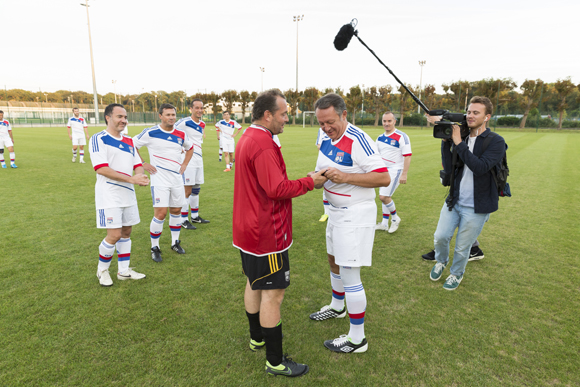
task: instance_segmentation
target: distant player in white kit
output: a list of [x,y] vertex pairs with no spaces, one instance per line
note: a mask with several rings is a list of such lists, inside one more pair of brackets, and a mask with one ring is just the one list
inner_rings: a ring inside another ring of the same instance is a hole
[[[379,187],[379,198],[382,203],[382,222],[376,225],[375,230],[388,230],[389,233],[393,233],[398,229],[401,219],[397,214],[395,204],[392,197],[399,184],[406,184],[412,154],[410,141],[408,135],[401,131],[395,128],[396,120],[392,112],[388,111],[383,114],[382,121],[385,132],[378,137],[376,141],[377,147],[385,164],[389,171],[391,182],[389,187]],[[389,229],[389,217],[391,217],[391,225]]]
[[328,211],[329,215],[326,232],[327,255],[331,270],[332,302],[317,312],[311,314],[310,318],[317,321],[345,317],[347,307],[350,320],[350,329],[348,334],[324,342],[325,347],[334,352],[347,353],[358,353],[367,351],[368,344],[364,331],[364,323],[367,301],[360,274],[362,266],[371,266],[375,230],[376,208],[374,187],[389,186],[390,178],[387,169],[381,159],[374,141],[364,132],[347,121],[346,103],[339,95],[330,93],[324,96],[315,103],[315,113],[321,127],[328,137],[321,144],[315,171],[324,171],[323,175],[328,179],[323,185],[329,205]]
[[234,120],[230,120],[230,114],[228,111],[224,111],[222,120],[215,124],[216,127],[219,132],[220,143],[224,153],[225,153],[226,167],[225,172],[229,172],[233,165],[235,146],[235,138],[240,131],[242,126]]
[[[202,144],[205,137],[205,130],[206,124],[202,121],[203,113],[203,101],[196,97],[192,102],[190,108],[192,115],[181,119],[175,124],[175,128],[186,133],[189,138],[193,141],[194,150],[193,155],[183,175],[183,182],[187,204],[181,209],[182,227],[186,229],[197,229],[192,223],[198,223],[202,224],[209,223],[209,220],[204,219],[199,216],[199,195],[201,186],[204,182],[204,170],[202,154]],[[191,208],[191,222],[187,219]]]
[[10,153],[10,163],[12,168],[18,168],[15,164],[14,140],[13,139],[12,129],[9,121],[4,119],[4,112],[0,109],[0,163],[3,168],[7,168],[4,157],[4,151],[5,147]]
[[85,163],[84,158],[84,146],[86,145],[86,141],[89,139],[88,130],[87,131],[88,126],[84,118],[80,117],[79,108],[73,108],[73,117],[70,117],[67,124],[67,130],[70,140],[72,140],[72,149],[73,155],[72,162],[75,163],[77,156],[77,148],[79,148],[79,157],[80,155],[79,163]]
[[[150,159],[150,163],[143,162],[143,168],[151,174],[151,193],[154,210],[154,216],[150,224],[151,248],[152,259],[156,262],[162,262],[161,251],[159,245],[159,239],[161,235],[165,218],[169,208],[170,216],[169,224],[172,242],[171,249],[180,254],[185,254],[184,249],[180,246],[181,214],[182,207],[186,204],[182,176],[193,154],[193,143],[184,132],[174,128],[176,120],[176,108],[170,104],[162,104],[159,108],[159,117],[162,123],[145,129],[134,139],[135,148],[139,149],[144,146],[148,148]],[[185,158],[181,152],[185,149]]]
[[122,280],[132,279],[136,280],[145,278],[146,276],[133,270],[130,266],[131,246],[131,236],[132,226],[140,222],[138,207],[134,188],[134,184],[145,186],[149,185],[149,180],[144,171],[141,161],[134,148],[132,139],[121,134],[127,122],[127,113],[121,104],[111,104],[106,107],[104,114],[107,128],[91,137],[89,151],[92,163],[97,175],[97,179],[95,187],[95,196],[97,228],[107,230],[107,235],[99,245],[99,259],[97,275],[100,285],[108,287],[114,285],[109,273],[110,263],[116,247],[118,259],[118,268],[117,279]]

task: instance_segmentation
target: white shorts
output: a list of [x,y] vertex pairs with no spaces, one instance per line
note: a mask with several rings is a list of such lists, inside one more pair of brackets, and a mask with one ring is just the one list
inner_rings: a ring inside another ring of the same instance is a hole
[[235,150],[235,141],[232,139],[223,139],[222,142],[222,148],[224,152],[226,152],[233,153]]
[[10,137],[0,137],[0,148],[2,149],[6,147],[12,147],[13,145],[13,143]]
[[204,170],[203,165],[200,166],[193,167],[189,166],[187,167],[183,175],[183,186],[192,186],[198,184],[204,184]]
[[379,195],[383,196],[392,197],[394,193],[398,187],[400,183],[400,177],[402,173],[402,169],[397,169],[393,170],[389,169],[389,173],[391,181],[390,185],[386,187],[379,187]]
[[86,145],[86,139],[84,136],[80,137],[72,136],[72,145],[82,145],[82,146]]
[[218,141],[219,143],[219,148],[222,149],[222,136],[221,135]]
[[350,227],[338,226],[328,223],[326,230],[326,237],[327,253],[334,256],[336,265],[355,267],[368,266],[372,266],[372,253],[374,241],[375,230],[374,226],[370,227]]
[[153,203],[153,207],[170,208],[180,208],[186,205],[186,201],[183,186],[163,187],[165,186],[151,186],[151,192]]
[[133,226],[140,223],[139,211],[136,203],[133,206],[101,209],[97,209],[96,212],[97,228],[102,229],[118,229],[124,226]]

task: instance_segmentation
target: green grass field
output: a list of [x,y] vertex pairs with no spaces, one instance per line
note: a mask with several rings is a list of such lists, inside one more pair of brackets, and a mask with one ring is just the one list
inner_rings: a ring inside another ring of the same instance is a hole
[[[181,256],[169,251],[170,237],[167,223],[160,241],[165,261],[159,265],[150,259],[149,223],[153,214],[148,187],[137,188],[141,221],[133,230],[132,266],[148,276],[142,281],[115,281],[111,288],[101,288],[96,277],[99,244],[105,233],[95,227],[94,190],[95,175],[88,156],[86,165],[71,164],[71,146],[64,128],[14,128],[17,169],[0,169],[0,194],[3,200],[0,233],[0,385],[63,386],[77,385],[154,386],[543,386],[580,386],[580,288],[579,263],[580,135],[573,133],[500,132],[509,144],[510,183],[514,197],[500,199],[500,210],[492,215],[479,239],[486,259],[468,264],[464,280],[456,292],[449,292],[427,278],[432,265],[419,256],[432,248],[433,234],[447,190],[439,184],[439,143],[428,130],[404,129],[412,140],[413,156],[407,184],[399,188],[394,197],[402,223],[396,234],[376,234],[373,266],[361,272],[368,300],[365,326],[370,349],[364,354],[336,355],[325,349],[322,342],[348,332],[348,319],[320,322],[309,321],[308,315],[330,301],[329,271],[325,253],[324,224],[317,222],[323,210],[320,190],[294,200],[294,244],[290,251],[292,276],[282,308],[285,353],[310,366],[309,374],[295,380],[268,377],[264,372],[265,354],[248,350],[249,335],[243,304],[244,277],[241,272],[239,253],[231,244],[233,173],[223,173],[224,163],[218,163],[216,135],[210,130],[204,147],[205,181],[201,191],[200,214],[212,222],[193,231],[182,229],[181,240],[187,255]],[[316,165],[316,128],[287,127],[280,139],[290,178],[302,177]],[[364,127],[374,139],[382,129]],[[136,135],[140,129],[132,126],[130,135]]]

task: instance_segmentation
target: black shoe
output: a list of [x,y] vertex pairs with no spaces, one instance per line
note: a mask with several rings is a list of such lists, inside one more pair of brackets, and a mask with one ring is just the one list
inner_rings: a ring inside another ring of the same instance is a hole
[[159,247],[154,247],[152,248],[151,249],[152,259],[156,262],[162,262],[161,252]]
[[422,258],[427,261],[434,261],[435,259],[435,251],[433,250],[428,253],[422,255]]
[[355,344],[351,342],[347,335],[341,335],[340,337],[333,340],[326,340],[324,343],[325,347],[334,352],[349,353],[359,353],[366,352],[368,348],[368,343],[365,337],[360,344]]
[[476,246],[471,248],[470,253],[468,260],[469,261],[473,261],[480,260],[484,258],[484,254],[482,250],[478,247],[480,246]]
[[182,223],[182,227],[189,230],[194,230],[197,228],[188,221],[190,220],[186,220]]
[[267,361],[265,368],[267,374],[275,376],[281,375],[291,377],[295,377],[300,376],[305,374],[309,371],[309,367],[307,365],[294,362],[293,360],[285,355],[282,358],[282,362],[277,366],[273,366]]
[[181,246],[180,245],[180,240],[176,240],[175,244],[172,247],[171,245],[171,249],[179,254],[185,254],[185,252]]
[[199,217],[193,218],[192,217],[191,222],[195,223],[199,223],[203,224],[210,223],[210,221],[202,218],[198,216]]

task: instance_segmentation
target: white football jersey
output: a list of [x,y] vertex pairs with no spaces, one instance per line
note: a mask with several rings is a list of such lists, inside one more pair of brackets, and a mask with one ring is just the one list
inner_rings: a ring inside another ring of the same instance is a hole
[[88,127],[88,126],[85,120],[81,117],[77,118],[73,116],[69,118],[67,125],[68,128],[71,128],[72,136],[83,137],[84,133],[83,129]]
[[157,169],[157,173],[151,175],[151,186],[161,186],[166,187],[183,186],[182,176],[179,172],[183,161],[182,150],[189,150],[193,148],[193,141],[182,131],[174,128],[172,131],[165,131],[158,125],[145,129],[133,139],[136,148],[139,149],[145,145],[148,149],[151,164]]
[[224,138],[228,140],[233,139],[233,137],[234,131],[241,128],[240,124],[233,120],[231,120],[228,122],[224,121],[226,120],[222,120],[215,124],[215,125],[220,131],[222,136],[224,136]]
[[409,138],[405,133],[395,128],[395,131],[387,136],[385,132],[379,136],[376,141],[377,147],[386,166],[390,169],[403,169],[404,165],[404,157],[412,155],[411,146]]
[[202,152],[203,135],[206,126],[205,122],[201,121],[197,123],[190,117],[186,117],[179,120],[174,126],[177,129],[182,131],[186,133],[189,138],[193,141],[194,147],[194,153],[190,161],[189,166],[196,165],[203,165]]
[[323,128],[319,128],[317,137],[316,141],[316,145],[319,146],[324,140],[329,138],[326,134],[322,129]]
[[2,119],[4,120],[0,121],[0,137],[9,137],[9,131],[13,130],[12,129],[10,124],[8,120]]
[[[342,137],[335,142],[328,138],[322,141],[317,160],[316,171],[332,167],[336,168],[346,173],[388,172],[388,170],[383,163],[373,140],[365,132],[349,123]],[[345,208],[368,200],[375,201],[375,189],[367,188],[344,183],[338,184],[328,180],[324,185],[324,192],[329,203],[336,207]]]
[[[106,131],[102,131],[90,137],[89,148],[90,157],[95,171],[103,167],[108,167],[120,173],[128,176],[132,176],[133,170],[141,165],[141,161],[135,150],[132,139],[126,135],[119,138],[115,138]],[[127,207],[137,204],[134,188],[132,184],[118,181],[110,179],[97,173],[97,180],[95,186],[95,201],[96,209]]]

